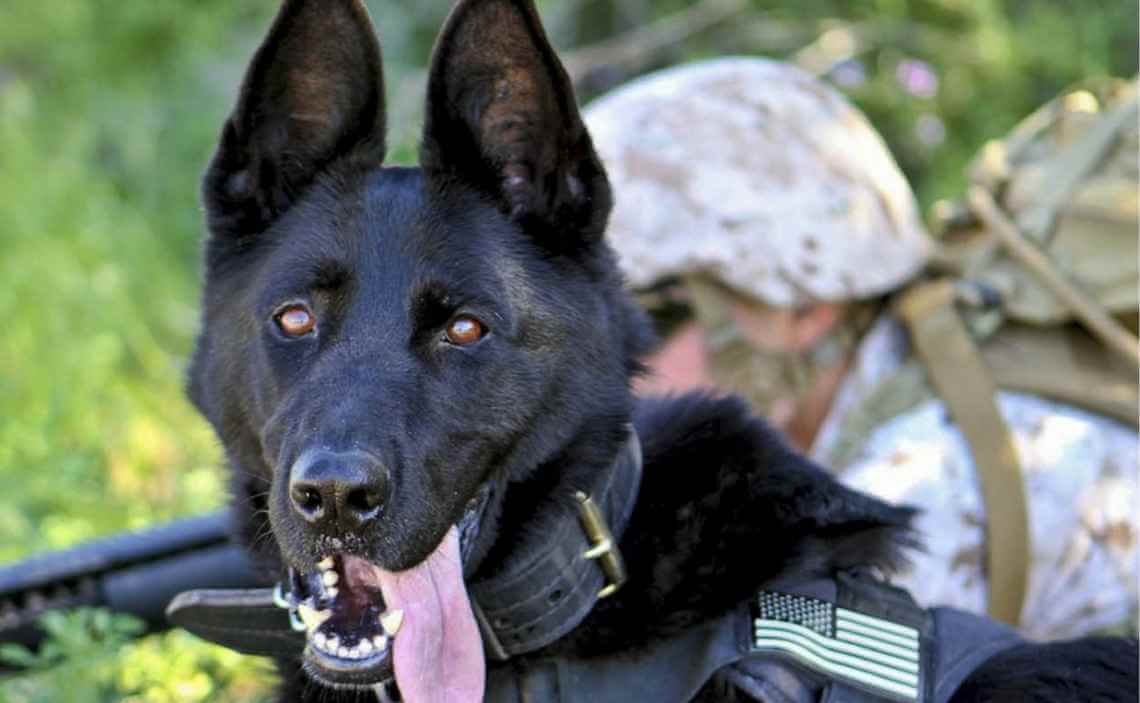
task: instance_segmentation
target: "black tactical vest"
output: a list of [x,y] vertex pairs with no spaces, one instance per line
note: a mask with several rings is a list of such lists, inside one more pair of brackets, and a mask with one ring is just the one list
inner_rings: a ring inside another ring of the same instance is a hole
[[842,574],[834,579],[787,585],[776,584],[719,619],[635,653],[585,659],[549,659],[525,664],[510,662],[489,669],[486,700],[492,703],[616,703],[630,701],[688,701],[707,685],[714,686],[719,700],[757,701],[763,703],[945,703],[975,668],[996,654],[1022,641],[1014,629],[994,621],[950,608],[921,609],[906,592],[867,578]]

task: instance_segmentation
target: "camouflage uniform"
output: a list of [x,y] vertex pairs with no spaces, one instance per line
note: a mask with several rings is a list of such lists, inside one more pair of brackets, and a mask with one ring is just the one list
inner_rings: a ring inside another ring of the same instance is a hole
[[[998,401],[1003,417],[1012,431],[1026,485],[1032,552],[1028,589],[1019,623],[1028,637],[1042,639],[1068,638],[1119,625],[1134,617],[1138,568],[1136,501],[1139,441],[1135,429],[1107,417],[1028,394],[1001,391]],[[905,367],[911,349],[903,325],[888,317],[880,320],[861,344],[854,364],[812,449],[813,456],[826,466],[839,467],[844,482],[892,502],[912,504],[923,510],[916,522],[927,550],[914,555],[911,567],[897,578],[922,604],[944,604],[979,613],[986,611],[985,534],[986,515],[969,446],[917,367]],[[878,391],[877,405],[904,404],[911,406],[877,423],[856,442],[842,442],[839,436],[845,417],[870,403]],[[898,374],[911,375],[900,387]]]
[[[761,411],[772,396],[806,387],[816,367],[829,364],[858,336],[853,364],[813,445],[812,454],[858,489],[923,509],[917,525],[928,548],[898,580],[924,604],[945,603],[982,613],[987,602],[987,526],[1001,525],[1003,506],[991,496],[988,517],[975,456],[942,397],[932,388],[927,366],[916,357],[901,317],[886,312],[868,325],[856,315],[818,351],[798,359],[778,359],[741,339],[722,310],[727,292],[771,306],[805,306],[820,301],[872,301],[918,277],[923,268],[954,280],[962,322],[1002,391],[987,393],[995,416],[1003,418],[1028,510],[1028,574],[1020,625],[1030,637],[1068,637],[1116,625],[1135,616],[1140,524],[1134,509],[1140,444],[1136,429],[1136,366],[1125,334],[1124,359],[1073,326],[1071,311],[1026,263],[1002,249],[969,207],[942,208],[955,233],[935,247],[921,226],[913,196],[881,140],[858,111],[832,89],[791,66],[758,59],[727,59],[671,69],[628,85],[588,107],[586,119],[617,193],[610,235],[635,289],[654,291],[666,280],[680,280],[710,341],[711,368],[719,384],[745,394]],[[1137,302],[1136,147],[1135,86],[1113,83],[1063,99],[1034,115],[1006,141],[986,146],[971,180],[1044,251],[1101,311],[1134,320]],[[1093,133],[1114,119],[1118,124],[1100,142]]]

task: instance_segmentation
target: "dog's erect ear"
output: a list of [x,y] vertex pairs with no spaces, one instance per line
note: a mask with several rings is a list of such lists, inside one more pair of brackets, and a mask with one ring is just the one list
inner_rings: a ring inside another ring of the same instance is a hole
[[610,188],[579,113],[571,84],[547,38],[531,0],[461,0],[449,17],[434,50],[428,88],[422,166],[436,184],[458,179],[490,196],[509,217],[553,246],[570,247],[601,238],[611,204]]
[[330,161],[348,155],[380,164],[384,154],[384,96],[381,58],[378,40],[361,0],[285,0],[267,38],[251,60],[236,107],[223,127],[220,142],[204,179],[203,196],[213,233],[252,234],[263,229],[290,204]]

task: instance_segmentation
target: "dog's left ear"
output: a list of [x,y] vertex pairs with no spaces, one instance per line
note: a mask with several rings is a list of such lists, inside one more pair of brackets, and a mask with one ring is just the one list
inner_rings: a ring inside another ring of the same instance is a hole
[[571,82],[549,43],[531,0],[461,0],[451,13],[435,47],[429,81],[422,161],[426,174],[439,186],[457,179],[489,196],[505,214],[546,244],[563,250],[596,241],[602,236],[611,205],[610,187],[578,110]]

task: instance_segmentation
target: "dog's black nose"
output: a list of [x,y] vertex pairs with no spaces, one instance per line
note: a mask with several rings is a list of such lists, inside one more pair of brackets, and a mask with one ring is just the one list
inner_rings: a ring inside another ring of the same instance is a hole
[[289,482],[289,497],[294,510],[306,521],[323,529],[337,529],[344,531],[360,528],[375,519],[380,513],[387,497],[389,484],[387,472],[375,458],[362,452],[308,451],[292,465]]

